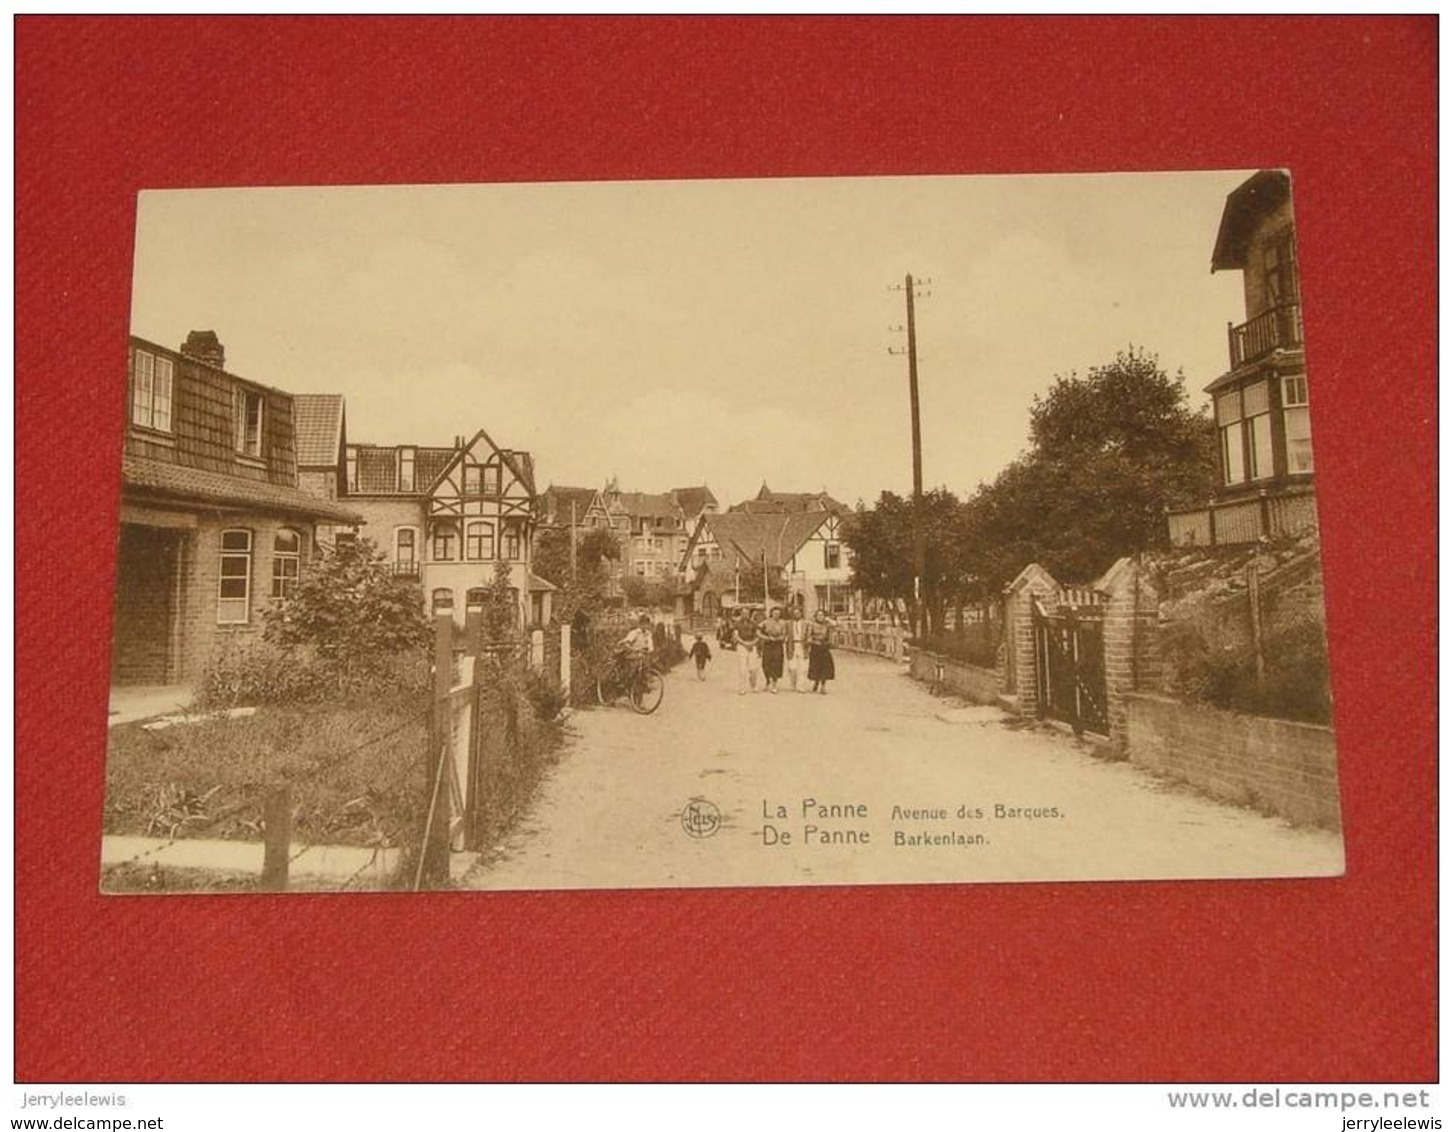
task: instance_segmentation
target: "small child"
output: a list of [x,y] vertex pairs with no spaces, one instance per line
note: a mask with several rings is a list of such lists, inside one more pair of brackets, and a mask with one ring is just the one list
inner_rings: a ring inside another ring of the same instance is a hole
[[698,680],[704,680],[704,673],[706,664],[711,658],[711,652],[701,633],[697,633],[689,655],[694,661]]

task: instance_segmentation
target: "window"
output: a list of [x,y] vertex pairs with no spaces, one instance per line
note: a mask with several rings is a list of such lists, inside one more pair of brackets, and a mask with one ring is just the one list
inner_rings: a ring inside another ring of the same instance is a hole
[[395,574],[418,574],[417,546],[417,531],[409,526],[395,529]]
[[1286,436],[1287,472],[1294,474],[1305,474],[1313,472],[1314,467],[1310,428],[1307,380],[1305,375],[1287,375],[1282,378],[1283,421]]
[[516,522],[510,521],[505,524],[503,535],[503,544],[504,554],[507,559],[514,561],[520,559],[522,555],[522,543],[520,527]]
[[274,599],[284,600],[290,597],[297,584],[300,571],[302,537],[298,531],[284,528],[278,531],[274,537],[271,594]]
[[173,380],[173,364],[171,360],[138,350],[134,354],[132,422],[139,426],[166,432],[171,431],[171,411]]
[[218,602],[217,620],[219,624],[244,624],[249,621],[252,538],[252,532],[244,529],[234,529],[221,532]]
[[1216,421],[1219,430],[1223,476],[1223,483],[1230,485],[1244,482],[1246,476],[1242,435],[1240,393],[1234,390],[1217,396],[1215,400]]
[[490,495],[499,493],[500,476],[498,465],[481,465],[472,463],[464,465],[464,495]]
[[1242,410],[1248,426],[1250,465],[1250,478],[1254,480],[1270,478],[1274,472],[1270,407],[1267,381],[1262,381],[1245,387],[1242,392]]
[[841,565],[841,545],[834,541],[824,543],[824,569],[838,569]]
[[415,448],[402,448],[399,453],[399,492],[413,492],[415,488]]
[[358,489],[358,458],[356,449],[348,448],[346,456],[346,476],[347,492],[356,493]]
[[433,548],[432,552],[433,560],[441,562],[452,561],[456,558],[456,546],[458,535],[457,528],[451,524],[437,524],[433,530]]
[[235,442],[237,451],[246,456],[260,458],[262,453],[262,436],[264,399],[260,393],[238,387],[235,392],[236,437]]
[[1267,308],[1297,302],[1296,254],[1294,237],[1288,232],[1268,245],[1265,254],[1264,265]]
[[494,558],[494,529],[492,524],[487,522],[470,522],[466,528],[465,549],[465,557],[470,560],[487,560]]
[[470,588],[466,593],[466,611],[482,611],[488,602],[488,590],[482,587]]
[[431,607],[434,613],[453,610],[453,593],[451,589],[441,587],[433,590],[431,596]]
[[637,561],[633,564],[635,576],[643,578],[647,576],[647,563],[644,561]]

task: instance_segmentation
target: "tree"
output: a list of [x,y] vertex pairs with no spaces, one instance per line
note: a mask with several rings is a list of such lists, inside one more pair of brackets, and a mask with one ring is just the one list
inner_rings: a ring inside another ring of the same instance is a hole
[[674,591],[670,585],[661,581],[634,576],[630,576],[622,580],[622,590],[627,604],[634,607],[668,609],[674,602]]
[[570,530],[564,527],[546,527],[541,529],[536,539],[531,566],[533,572],[556,585],[560,592],[555,602],[556,615],[562,620],[572,618],[578,610],[592,615],[605,604],[609,580],[606,562],[618,560],[621,552],[618,540],[608,528],[592,528],[576,532],[575,572],[572,577],[570,558]]
[[1035,398],[1030,410],[1032,448],[969,498],[964,524],[972,572],[997,586],[1011,580],[1028,562],[1037,561],[1065,579],[1090,580],[1119,557],[1165,542],[1165,508],[1205,500],[1214,489],[1214,427],[1207,415],[1190,410],[1182,375],[1168,376],[1155,356],[1130,347],[1109,364],[1092,368],[1086,376],[1060,376],[1045,396]]
[[925,561],[920,593],[915,593],[913,557],[914,533],[913,500],[884,491],[873,510],[860,509],[846,529],[845,537],[853,556],[851,585],[868,595],[904,605],[910,612],[910,620],[916,622],[919,602],[924,605],[931,633],[942,629],[947,606],[965,601],[974,580],[962,536],[963,506],[952,492],[940,487],[923,494],[922,520],[925,537]]
[[485,644],[502,645],[510,642],[515,636],[517,625],[516,597],[511,588],[511,571],[509,561],[503,557],[497,557],[494,566],[494,576],[486,593],[482,624],[482,633]]
[[342,541],[316,559],[300,577],[288,598],[269,609],[265,615],[265,639],[285,647],[309,646],[319,657],[353,667],[373,659],[424,650],[432,636],[416,580],[394,575],[382,556],[368,539]]

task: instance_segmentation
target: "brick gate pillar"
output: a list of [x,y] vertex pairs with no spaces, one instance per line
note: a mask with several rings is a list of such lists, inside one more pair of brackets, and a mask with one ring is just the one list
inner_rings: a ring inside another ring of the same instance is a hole
[[1021,718],[1034,719],[1038,712],[1038,693],[1036,677],[1033,613],[1033,601],[1037,597],[1042,600],[1054,597],[1060,590],[1059,584],[1048,571],[1035,562],[1025,567],[1005,591],[1004,607],[1005,615],[1004,631],[1005,663],[1003,691],[1016,697],[1016,712]]
[[1160,659],[1158,649],[1159,594],[1142,568],[1132,558],[1126,557],[1117,561],[1096,584],[1095,588],[1107,594],[1107,602],[1104,620],[1105,679],[1111,750],[1116,758],[1128,758],[1128,715],[1127,694],[1143,687],[1159,687]]

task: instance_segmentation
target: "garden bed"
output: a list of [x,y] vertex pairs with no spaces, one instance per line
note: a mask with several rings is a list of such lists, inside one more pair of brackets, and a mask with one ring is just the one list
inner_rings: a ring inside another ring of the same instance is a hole
[[119,725],[109,732],[104,833],[170,838],[199,837],[261,841],[263,796],[268,785],[285,782],[291,786],[295,840],[315,844],[386,846],[404,844],[412,837],[424,791],[425,715],[393,705],[263,707],[246,719],[219,718],[150,732],[138,724]]

